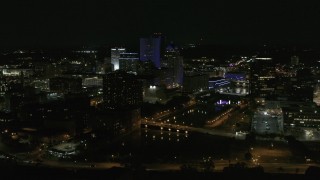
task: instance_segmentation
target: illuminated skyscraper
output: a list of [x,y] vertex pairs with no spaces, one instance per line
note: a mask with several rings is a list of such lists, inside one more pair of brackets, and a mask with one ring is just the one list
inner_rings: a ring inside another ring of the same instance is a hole
[[149,38],[140,38],[140,60],[143,61],[152,61],[154,65],[156,68],[160,68],[161,66],[160,62],[161,42],[161,38],[159,37],[151,37]]
[[171,74],[173,82],[173,87],[180,85],[182,85],[183,75],[183,57],[181,56],[180,55],[179,49],[177,47],[176,48],[172,42],[169,46],[168,45],[164,54],[163,61],[162,59],[161,66],[163,67],[171,70],[172,74]]
[[124,48],[111,48],[111,64],[113,64],[114,68],[114,70],[118,70],[119,68],[119,61],[120,55],[121,53],[125,53],[126,51],[126,49]]

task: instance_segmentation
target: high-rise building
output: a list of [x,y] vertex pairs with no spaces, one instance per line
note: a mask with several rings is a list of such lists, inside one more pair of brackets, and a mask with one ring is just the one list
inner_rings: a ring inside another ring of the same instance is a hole
[[172,43],[170,43],[166,48],[164,55],[164,57],[162,61],[161,62],[161,67],[169,68],[173,68],[174,66],[174,62],[176,58],[180,55],[179,49]]
[[250,65],[250,80],[249,78],[250,84],[250,88],[249,86],[251,96],[254,97],[259,97],[266,98],[273,94],[275,89],[276,81],[275,77],[273,73],[274,70],[273,61],[271,58],[254,58]]
[[113,64],[114,68],[114,70],[118,70],[119,68],[119,61],[120,55],[121,53],[125,53],[126,51],[126,49],[124,48],[111,48],[111,64]]
[[124,71],[127,72],[135,72],[136,74],[137,70],[137,66],[139,59],[138,53],[122,53],[120,54],[119,63],[119,69]]
[[161,48],[161,38],[159,37],[151,37],[149,38],[140,38],[140,60],[143,61],[152,61],[154,65],[156,68],[160,68],[161,66],[160,62]]
[[160,46],[160,55],[161,61],[162,59],[167,47],[167,39],[165,35],[160,32],[155,32],[154,34],[153,32],[153,37],[156,38],[160,38],[161,43]]
[[183,57],[181,56],[180,55],[179,49],[176,47],[171,43],[166,49],[161,65],[162,67],[170,69],[172,73],[171,75],[173,84],[173,87],[180,85],[182,85],[183,77]]
[[116,71],[105,75],[103,81],[103,94],[104,102],[107,108],[118,108],[133,105],[139,105],[142,103],[143,99],[143,91],[142,82],[141,82],[137,80],[135,75],[126,73],[121,71]]
[[297,70],[296,77],[296,81],[293,82],[293,87],[291,91],[292,95],[295,99],[295,100],[306,101],[308,102],[313,101],[314,91],[316,85],[316,81],[313,74],[312,73],[311,69],[307,68],[304,68]]

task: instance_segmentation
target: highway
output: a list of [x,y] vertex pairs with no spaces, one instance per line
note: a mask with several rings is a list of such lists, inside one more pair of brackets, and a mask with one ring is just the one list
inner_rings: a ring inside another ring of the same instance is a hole
[[[279,173],[300,174],[304,174],[306,170],[309,166],[320,166],[316,164],[300,164],[294,163],[290,164],[286,163],[280,163],[282,162],[278,163],[260,163],[259,165],[263,167],[264,168],[264,172],[269,173]],[[166,164],[147,164],[143,165],[145,166],[147,170],[158,171],[175,171],[180,170],[181,165],[183,164],[175,163],[168,163]],[[214,160],[214,166],[215,164],[214,172],[222,172],[224,168],[229,166],[229,162],[225,160]],[[194,167],[198,169],[197,170],[201,171],[201,168],[199,164],[195,164]],[[249,164],[249,167],[253,167],[256,165],[250,166]],[[237,163],[235,162],[231,162],[232,164]]]
[[[298,163],[276,162],[278,163],[248,163],[248,167],[254,167],[258,165],[262,166],[264,168],[264,172],[269,173],[279,173],[300,174],[304,174],[306,170],[309,166],[319,166],[318,164]],[[87,163],[81,162],[73,163],[75,162],[54,161],[46,160],[41,163],[41,166],[53,167],[57,168],[76,169],[108,169],[116,167],[125,167],[119,163],[113,162]],[[147,164],[143,164],[147,171],[177,171],[181,170],[182,163],[149,163]],[[238,161],[233,161],[229,162],[228,160],[213,160],[215,166],[214,171],[217,172],[222,172],[224,168],[229,166],[229,163],[234,164]],[[201,172],[201,163],[200,161],[197,163],[192,163],[192,166]],[[36,164],[25,164],[33,166]]]
[[[264,172],[269,173],[285,173],[294,174],[298,173],[300,174],[304,174],[306,170],[309,166],[320,166],[316,164],[304,164],[294,163],[280,162],[278,163],[257,163],[264,168]],[[217,165],[216,164],[217,169],[215,170],[219,171],[223,169],[221,169],[225,164],[226,166],[226,163],[222,164],[216,163]]]
[[231,112],[234,111],[234,107],[231,108],[224,112],[223,113],[212,120],[210,121],[208,121],[208,124],[204,127],[214,128],[222,125],[223,124],[229,119],[230,115]]

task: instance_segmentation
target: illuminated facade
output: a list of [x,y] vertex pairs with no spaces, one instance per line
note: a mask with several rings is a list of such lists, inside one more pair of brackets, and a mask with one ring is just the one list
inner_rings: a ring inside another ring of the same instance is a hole
[[120,55],[121,53],[125,53],[126,51],[126,49],[124,48],[111,48],[111,64],[113,64],[114,68],[114,70],[118,70],[119,68],[119,61]]
[[316,107],[304,106],[306,107],[292,106],[290,107],[284,107],[282,108],[284,119],[285,126],[286,125],[302,127],[319,128],[320,128],[320,108]]
[[163,59],[161,63],[161,66],[168,69],[172,70],[171,72],[172,84],[169,86],[173,87],[176,87],[180,85],[182,85],[183,79],[183,57],[181,56],[180,55],[179,49],[177,48],[172,44],[170,44],[166,49]]
[[141,38],[140,41],[140,60],[143,61],[152,61],[154,65],[156,68],[160,68],[161,66],[160,62],[161,42],[161,38],[159,37],[152,37],[148,38]]
[[3,69],[2,70],[2,75],[5,76],[21,76],[23,75],[24,77],[28,77],[33,75],[33,70],[31,69],[19,69],[9,68],[5,68]]
[[241,72],[228,72],[226,73],[225,73],[224,77],[229,80],[238,81],[242,81],[246,80],[246,74]]
[[274,94],[276,82],[277,81],[273,73],[274,69],[273,62],[271,58],[255,58],[255,59],[252,63],[251,61],[250,74],[250,94],[256,97],[260,97],[265,98],[272,96],[272,94]]
[[103,82],[102,78],[96,77],[91,77],[89,78],[85,78],[83,81],[83,86],[88,87],[102,87]]
[[139,60],[139,58],[138,53],[122,53],[120,54],[119,63],[119,69],[124,71],[127,72],[136,72],[137,70],[137,64]]
[[35,80],[32,82],[35,88],[38,89],[42,90],[43,91],[48,91],[49,89],[49,79],[40,80],[38,79],[36,80]]

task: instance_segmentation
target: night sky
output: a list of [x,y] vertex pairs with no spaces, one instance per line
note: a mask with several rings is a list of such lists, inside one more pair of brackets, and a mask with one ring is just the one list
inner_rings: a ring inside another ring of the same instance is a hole
[[110,0],[98,1],[90,0],[86,1],[82,0],[45,0],[37,1],[27,0],[15,1],[9,0],[1,3],[0,12],[1,17],[0,36],[0,47],[68,47],[85,45],[92,46],[110,44],[138,45],[138,37],[150,35],[154,32],[163,32],[167,38],[181,44],[186,43],[197,43],[203,37],[203,43],[216,44],[241,45],[265,43],[292,44],[318,44],[320,40],[320,0],[204,0]]

